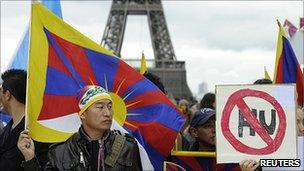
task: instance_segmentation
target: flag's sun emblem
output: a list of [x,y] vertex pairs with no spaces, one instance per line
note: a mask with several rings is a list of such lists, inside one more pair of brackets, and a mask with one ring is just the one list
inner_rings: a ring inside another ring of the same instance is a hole
[[113,111],[114,115],[113,116],[116,121],[122,126],[124,123],[126,119],[127,109],[125,104],[122,98],[116,94],[110,92],[110,95],[112,99],[113,103]]

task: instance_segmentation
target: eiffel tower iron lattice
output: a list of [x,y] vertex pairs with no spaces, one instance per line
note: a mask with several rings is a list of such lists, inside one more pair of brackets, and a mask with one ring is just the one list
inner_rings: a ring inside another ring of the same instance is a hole
[[148,22],[153,49],[154,55],[154,68],[149,68],[149,72],[153,73],[160,77],[168,93],[170,93],[174,98],[179,99],[184,98],[188,99],[192,99],[192,94],[189,88],[187,83],[186,76],[185,61],[178,61],[175,55],[172,43],[170,37],[166,22],[162,5],[161,0],[113,0],[110,12],[105,30],[103,36],[101,43],[102,46],[112,51],[119,56],[120,56],[123,41],[127,18],[128,15],[146,15],[148,18]]

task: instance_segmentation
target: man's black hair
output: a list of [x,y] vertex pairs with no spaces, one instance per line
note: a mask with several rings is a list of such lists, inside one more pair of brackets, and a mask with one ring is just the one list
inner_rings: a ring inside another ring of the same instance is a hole
[[254,84],[272,84],[272,81],[268,79],[262,78],[264,79],[259,79],[254,82]]
[[145,73],[142,75],[148,79],[153,83],[165,94],[166,94],[166,91],[162,82],[161,82],[159,77],[151,73],[145,72],[147,73]]
[[207,108],[213,109],[215,110],[213,106],[213,104],[215,101],[215,94],[213,93],[206,93],[203,97],[201,101],[200,102],[200,109]]
[[27,74],[25,70],[17,69],[12,69],[5,71],[1,76],[3,82],[2,84],[3,92],[8,91],[13,95],[15,99],[21,103],[25,104],[26,94],[26,88]]

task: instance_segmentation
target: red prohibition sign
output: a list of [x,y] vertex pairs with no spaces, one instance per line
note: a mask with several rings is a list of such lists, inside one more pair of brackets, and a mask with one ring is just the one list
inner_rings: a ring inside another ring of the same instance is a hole
[[[265,92],[249,89],[241,89],[232,94],[228,99],[223,110],[221,122],[221,126],[222,132],[224,136],[233,147],[238,151],[242,153],[248,154],[259,155],[265,155],[270,154],[276,151],[281,146],[283,139],[285,135],[286,127],[286,116],[284,110],[274,97]],[[265,129],[253,114],[252,114],[250,109],[243,99],[246,97],[255,97],[263,99],[270,103],[278,113],[279,120],[279,124],[277,133],[274,139],[272,139]],[[240,110],[244,117],[250,125],[257,133],[268,146],[261,148],[256,148],[250,147],[244,144],[237,139],[232,133],[229,127],[229,123],[232,110],[236,105]]]

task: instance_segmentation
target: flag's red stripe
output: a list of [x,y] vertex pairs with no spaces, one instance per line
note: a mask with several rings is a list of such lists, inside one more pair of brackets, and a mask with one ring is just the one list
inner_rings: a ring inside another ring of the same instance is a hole
[[78,104],[76,98],[73,96],[64,96],[48,95],[44,95],[43,100],[43,105],[39,116],[38,119],[39,120],[51,119],[67,115],[79,111],[79,107],[76,105]]
[[174,145],[177,134],[175,131],[163,125],[156,122],[148,122],[146,123],[128,120],[126,121],[130,123],[137,126],[137,129],[144,138],[146,142],[147,142],[159,153],[164,156],[168,156],[170,152]]
[[190,157],[178,156],[178,158],[189,166],[192,168],[190,169],[197,170],[203,170],[203,169],[200,164],[195,157]]
[[[147,92],[134,98],[131,98],[133,99],[126,102],[126,106],[131,104],[133,103],[135,104],[129,107],[128,106],[128,110],[133,109],[150,105],[159,103],[163,103],[166,104],[171,107],[176,109],[176,111],[179,111],[176,107],[162,92],[158,91],[149,91],[151,92]],[[137,102],[139,103],[136,103]]]
[[280,57],[278,62],[277,73],[275,83],[283,83],[283,60],[284,56],[283,51]]
[[[113,86],[113,92],[117,93],[120,97],[122,97],[128,88],[133,85],[139,81],[144,78],[144,77],[137,72],[131,67],[123,62],[124,61],[119,61],[115,78]],[[118,89],[118,93],[117,91]]]
[[240,166],[238,166],[234,168],[230,171],[241,171],[241,170]]
[[70,73],[65,66],[56,53],[54,49],[51,45],[49,45],[49,49],[48,62],[48,66],[49,66],[64,73],[68,76],[71,77],[71,74]]
[[91,66],[88,60],[83,48],[79,46],[65,40],[52,33],[51,33],[55,41],[58,45],[65,55],[69,60],[72,64],[77,73],[81,76],[82,80],[84,80],[87,85],[93,85],[91,84],[97,85],[97,82],[94,74],[91,68]]

